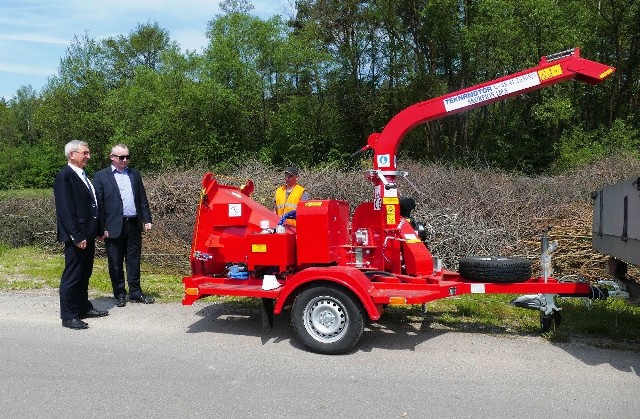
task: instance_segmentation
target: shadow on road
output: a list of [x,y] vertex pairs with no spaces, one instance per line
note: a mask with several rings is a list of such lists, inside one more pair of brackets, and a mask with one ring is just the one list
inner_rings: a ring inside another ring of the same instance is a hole
[[[506,337],[535,336],[538,334],[523,334],[506,327],[492,326],[471,322],[451,327],[444,327],[437,322],[437,317],[427,314],[423,316],[402,316],[397,313],[385,314],[379,321],[367,324],[362,338],[354,351],[366,352],[377,349],[413,351],[419,345],[442,334],[452,332],[486,334]],[[263,345],[288,342],[294,347],[304,350],[295,337],[290,324],[290,311],[284,311],[281,315],[275,316],[273,329],[265,331],[262,328],[262,318],[259,306],[249,306],[215,302],[203,308],[196,313],[201,318],[189,326],[188,333],[220,333],[260,337]],[[550,342],[588,365],[608,364],[621,371],[640,374],[640,353],[636,351],[616,350],[589,342],[578,341],[565,343]]]
[[[274,316],[274,327],[270,330],[263,330],[261,312],[259,307],[249,307],[223,303],[213,303],[196,312],[201,318],[189,326],[187,333],[200,333],[207,332],[260,337],[263,345],[269,342],[276,343],[287,341],[296,348],[303,349],[297,340],[290,325],[290,312],[286,310],[278,316]],[[386,314],[381,319],[375,322],[367,324],[361,340],[354,350],[367,352],[376,348],[391,350],[415,350],[417,346],[424,342],[446,333],[450,330],[454,331],[469,332],[470,330],[445,329],[432,326],[433,320],[432,316],[426,316],[418,318],[414,316],[410,319],[406,317]],[[477,330],[476,333],[488,333],[487,329],[483,332]]]

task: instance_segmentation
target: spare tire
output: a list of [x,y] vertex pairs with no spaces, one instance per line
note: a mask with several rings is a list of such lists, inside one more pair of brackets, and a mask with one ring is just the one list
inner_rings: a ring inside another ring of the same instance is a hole
[[474,256],[460,259],[459,264],[459,272],[462,278],[472,281],[490,283],[513,283],[522,282],[531,278],[531,263],[528,259],[515,257],[503,257],[499,256],[487,257]]

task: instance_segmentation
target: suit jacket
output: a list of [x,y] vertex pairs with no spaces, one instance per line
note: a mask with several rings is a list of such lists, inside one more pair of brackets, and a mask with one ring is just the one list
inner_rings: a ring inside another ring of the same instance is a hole
[[[109,238],[116,238],[120,236],[122,230],[123,220],[123,211],[122,198],[111,166],[97,172],[94,176],[93,182],[99,207],[99,217],[105,231],[109,231]],[[138,220],[138,225],[141,229],[143,223],[152,223],[152,218],[146,194],[140,173],[138,170],[128,167],[128,173],[131,183]]]
[[54,184],[54,193],[57,223],[57,241],[66,242],[72,241],[75,245],[85,240],[94,241],[100,230],[97,210],[93,195],[83,180],[67,165],[57,174]]

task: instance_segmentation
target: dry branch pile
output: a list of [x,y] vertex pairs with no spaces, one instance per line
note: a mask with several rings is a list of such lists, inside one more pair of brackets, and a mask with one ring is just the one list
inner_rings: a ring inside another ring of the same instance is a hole
[[[455,270],[460,257],[475,255],[525,256],[537,264],[540,250],[540,237],[546,226],[551,226],[550,239],[559,241],[559,249],[554,256],[555,276],[575,274],[591,279],[606,275],[605,264],[606,256],[594,252],[591,247],[592,211],[590,193],[598,187],[640,174],[640,160],[617,155],[577,172],[555,176],[530,177],[507,174],[491,168],[473,168],[400,161],[399,169],[409,173],[406,179],[399,179],[400,194],[415,198],[416,204],[412,217],[427,224],[431,236],[429,246],[432,253],[443,259],[446,268]],[[144,259],[168,271],[187,275],[189,271],[189,254],[196,207],[200,196],[201,178],[207,169],[196,168],[185,171],[166,172],[144,178],[154,219],[154,229],[144,235]],[[48,248],[55,247],[55,217],[52,198],[36,202],[32,198],[23,200],[0,200],[0,240],[13,245],[36,244]],[[360,170],[346,170],[331,166],[302,170],[300,183],[307,188],[313,199],[333,198],[348,201],[352,209],[358,204],[372,198],[372,187]],[[240,185],[251,179],[255,184],[254,199],[269,208],[273,207],[273,191],[283,181],[280,169],[249,160],[228,173],[215,174],[222,183]]]

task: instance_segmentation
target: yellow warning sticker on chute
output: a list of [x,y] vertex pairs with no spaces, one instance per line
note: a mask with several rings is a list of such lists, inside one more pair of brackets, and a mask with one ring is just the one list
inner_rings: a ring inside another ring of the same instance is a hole
[[542,81],[555,77],[559,76],[563,74],[562,67],[558,64],[555,65],[544,69],[538,70],[538,74],[540,79],[540,81]]

